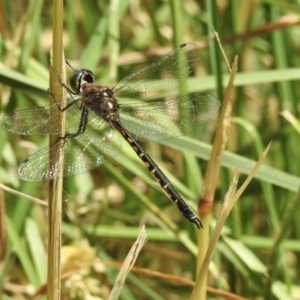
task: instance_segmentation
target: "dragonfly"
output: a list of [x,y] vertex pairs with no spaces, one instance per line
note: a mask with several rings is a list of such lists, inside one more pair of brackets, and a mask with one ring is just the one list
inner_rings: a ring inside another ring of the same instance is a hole
[[[140,158],[171,201],[176,204],[183,216],[196,225],[198,229],[203,228],[201,221],[195,215],[178,192],[158,166],[137,141],[143,142],[164,140],[180,136],[191,132],[194,128],[210,119],[219,110],[220,102],[216,97],[207,93],[197,93],[174,98],[166,97],[163,101],[158,96],[178,88],[194,71],[200,57],[200,47],[192,43],[186,43],[179,46],[157,61],[124,78],[112,88],[102,85],[96,84],[92,71],[85,69],[76,70],[72,68],[73,72],[69,79],[70,87],[63,82],[57,73],[58,80],[69,94],[68,98],[62,101],[57,101],[53,104],[19,111],[9,114],[2,119],[1,125],[5,130],[22,135],[57,135],[57,140],[53,144],[36,152],[25,160],[19,168],[18,173],[21,179],[28,181],[39,181],[52,180],[59,177],[66,177],[86,172],[110,161],[118,155],[122,147],[122,141],[126,141]],[[66,119],[66,126],[64,134],[59,132],[53,121],[64,115]],[[50,110],[55,112],[50,115]]]

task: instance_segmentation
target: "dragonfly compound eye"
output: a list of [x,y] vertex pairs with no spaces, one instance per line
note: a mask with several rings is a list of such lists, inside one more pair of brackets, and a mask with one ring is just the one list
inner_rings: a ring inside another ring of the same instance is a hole
[[94,77],[93,72],[87,69],[82,69],[81,72],[82,70],[81,84],[84,83],[93,84],[94,82]]
[[94,82],[94,77],[93,72],[87,69],[82,69],[74,71],[74,72],[70,78],[70,85],[72,89],[75,93],[79,94],[82,92],[82,88],[83,84],[93,84]]
[[70,85],[73,91],[80,94],[81,90],[83,70],[76,70],[72,75],[69,79]]

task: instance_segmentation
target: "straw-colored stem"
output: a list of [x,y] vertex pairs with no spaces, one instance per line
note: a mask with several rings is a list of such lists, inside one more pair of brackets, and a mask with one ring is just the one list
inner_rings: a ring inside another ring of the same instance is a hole
[[208,268],[210,263],[218,241],[221,235],[222,229],[229,214],[234,206],[253,178],[256,173],[263,162],[271,146],[271,142],[265,150],[246,179],[239,189],[235,194],[239,172],[236,172],[233,180],[228,192],[225,197],[224,204],[220,215],[218,219],[213,233],[212,238],[206,253],[200,270],[198,274],[194,289],[190,298],[191,300],[202,299],[206,299],[202,297],[204,287],[206,291],[205,280]]
[[[237,57],[233,64],[230,79],[225,94],[224,99],[222,103],[222,107],[217,126],[217,131],[211,155],[204,178],[202,194],[199,207],[199,214],[205,229],[199,232],[198,237],[198,244],[199,250],[197,258],[197,270],[199,271],[202,265],[208,247],[209,235],[209,227],[210,211],[213,204],[214,195],[219,176],[219,172],[221,164],[222,154],[224,150],[229,132],[230,128],[231,110],[232,105],[231,100],[232,91],[234,87],[234,80],[237,68]],[[201,299],[205,299],[206,291],[206,284],[202,285]]]
[[[47,286],[48,299],[55,300],[60,299],[60,259],[61,237],[61,208],[62,186],[62,180],[60,179],[49,181],[49,213],[48,226],[49,230],[48,247],[48,277]],[[64,59],[63,54],[63,2],[60,0],[54,0],[53,17],[53,37],[52,60],[51,65],[59,74],[60,78],[64,79],[63,64]],[[53,103],[55,99],[64,99],[64,88],[58,83],[58,79],[55,72],[50,69],[50,102]],[[54,124],[58,125],[62,136],[64,131],[63,126],[63,121],[58,114],[58,119],[52,120]],[[50,136],[50,144],[54,143],[57,139],[57,136]],[[52,157],[50,152],[50,161],[54,162],[59,157]],[[52,112],[50,110],[50,117]]]

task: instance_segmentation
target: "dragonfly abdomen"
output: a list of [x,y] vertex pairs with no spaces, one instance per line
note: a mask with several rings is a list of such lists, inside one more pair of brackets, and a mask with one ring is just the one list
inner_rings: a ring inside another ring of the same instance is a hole
[[143,149],[132,137],[130,133],[126,130],[118,119],[112,121],[113,125],[121,134],[137,154],[144,163],[152,175],[159,184],[166,194],[170,199],[176,205],[186,219],[195,224],[199,229],[203,228],[201,221],[196,217],[189,207],[185,202],[182,197],[160,169],[158,166],[152,159]]

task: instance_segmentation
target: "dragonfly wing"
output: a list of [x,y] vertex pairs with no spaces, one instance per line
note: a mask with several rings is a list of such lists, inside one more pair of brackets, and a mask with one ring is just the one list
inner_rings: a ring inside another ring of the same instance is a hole
[[[25,160],[19,168],[19,175],[23,180],[30,181],[42,181],[60,177],[60,170],[64,171],[63,172],[62,176],[65,177],[83,173],[88,171],[112,159],[120,152],[122,144],[122,138],[120,134],[98,117],[89,122],[89,126],[83,134],[73,138],[60,139],[50,146],[40,150]],[[49,167],[49,153],[51,152],[51,157],[57,157],[50,170]]]
[[[7,131],[23,135],[50,135],[48,134],[56,135],[60,134],[56,125],[58,121],[52,122],[50,120],[57,120],[57,118],[62,118],[62,114],[66,114],[67,122],[66,127],[66,131],[73,133],[77,129],[80,118],[81,110],[79,105],[80,103],[80,98],[76,99],[70,98],[68,100],[42,107],[38,107],[30,109],[22,110],[9,114],[1,120],[1,127]],[[67,110],[63,112],[58,109],[58,107],[63,108],[71,102],[71,101],[75,102]],[[51,119],[50,118],[50,110],[52,110]]]
[[23,110],[12,113],[7,115],[1,121],[1,127],[10,132],[25,135],[29,135],[36,134],[45,135],[49,134],[48,121],[49,117],[49,113],[46,106],[45,107],[37,108]]
[[185,81],[188,76],[192,73],[200,57],[200,49],[198,45],[190,43],[181,45],[156,62],[155,62],[128,76],[119,82],[113,89],[115,97],[134,98],[148,98],[165,93],[176,88]]
[[120,118],[122,123],[133,136],[136,139],[140,141],[156,141],[163,140],[183,135],[192,131],[194,128],[210,119],[217,111],[219,109],[220,103],[214,96],[204,93],[196,94],[188,95],[164,101],[145,103],[141,103],[132,104],[129,106],[121,106],[120,113]]

